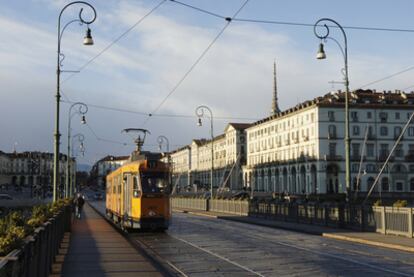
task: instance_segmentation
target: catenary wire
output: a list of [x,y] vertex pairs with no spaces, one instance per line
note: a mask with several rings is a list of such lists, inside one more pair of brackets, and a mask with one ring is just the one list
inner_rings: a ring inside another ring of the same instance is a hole
[[[148,113],[131,110],[126,109],[122,108],[99,105],[88,103],[82,102],[84,103],[89,107],[97,108],[98,109],[109,110],[118,112],[135,114],[143,116],[147,116],[149,114]],[[152,114],[152,116],[157,117],[162,117],[181,118],[192,118],[196,117],[195,115],[173,114]],[[260,119],[258,118],[238,117],[234,117],[216,116],[215,119],[220,120],[250,120],[252,121]],[[63,100],[62,99],[61,103],[72,104],[76,102]]]
[[[270,20],[254,19],[244,18],[232,17],[232,21],[246,22],[257,23],[269,24],[280,25],[301,26],[308,27],[312,27],[315,25],[310,23],[296,22],[280,21]],[[345,29],[359,30],[376,31],[399,32],[408,32],[413,33],[414,29],[391,28],[375,27],[353,26],[341,26]],[[203,9],[196,6],[192,5],[179,1],[174,0],[170,0],[170,2],[175,3],[180,5],[218,18],[225,19],[230,18],[204,9]],[[338,26],[332,25],[327,27],[338,28]],[[323,24],[319,26],[324,26]]]
[[233,17],[229,18],[226,18],[226,23],[222,29],[219,32],[196,60],[190,67],[183,76],[177,83],[173,88],[164,98],[156,108],[148,116],[144,121],[143,124],[144,126],[148,121],[154,112],[155,114],[167,100],[178,88],[184,81],[207,53],[219,38],[224,32],[230,24],[232,19],[233,18],[243,9],[248,2],[250,0],[245,0],[245,1],[238,10],[234,13]]
[[[87,67],[90,64],[104,53],[126,35],[141,23],[150,15],[156,10],[163,4],[168,0],[163,0],[160,2],[153,8],[143,16],[136,22],[130,27],[109,44],[97,54],[80,67],[77,71],[81,71]],[[65,82],[72,78],[75,74],[75,73],[70,74],[67,78],[62,81]]]

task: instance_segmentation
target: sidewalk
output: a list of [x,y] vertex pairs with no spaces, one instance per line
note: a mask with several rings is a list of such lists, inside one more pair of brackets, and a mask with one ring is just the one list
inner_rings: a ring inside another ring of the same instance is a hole
[[373,232],[360,232],[344,229],[340,229],[323,226],[291,222],[279,221],[269,219],[234,215],[216,212],[210,212],[187,209],[174,209],[174,211],[222,219],[269,227],[283,229],[317,235],[318,235],[328,238],[347,241],[369,245],[382,247],[414,253],[414,239],[399,236],[389,235],[385,235]]
[[[72,226],[69,245],[67,253],[64,257],[63,265],[61,271],[60,276],[87,276],[89,277],[100,276],[164,276],[150,260],[138,251],[101,216],[97,213],[87,204],[84,204],[83,219],[75,219]],[[59,276],[58,273],[53,276]]]

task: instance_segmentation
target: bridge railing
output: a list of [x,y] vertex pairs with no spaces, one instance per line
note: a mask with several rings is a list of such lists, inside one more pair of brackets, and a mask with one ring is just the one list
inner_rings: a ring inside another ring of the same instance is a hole
[[381,207],[354,205],[327,205],[307,204],[287,203],[270,201],[266,202],[243,200],[188,198],[173,197],[172,202],[172,208],[189,209],[219,212],[238,215],[266,218],[276,220],[326,226],[337,228],[344,228],[362,231],[372,231],[384,234],[390,234],[404,236],[414,238],[414,208]]
[[50,272],[55,257],[58,253],[59,247],[65,232],[70,231],[71,219],[72,210],[70,206],[66,206],[60,212],[50,219],[40,227],[36,228],[33,234],[27,237],[23,246],[19,249],[14,250],[4,257],[0,257],[0,276],[18,277],[23,276],[35,277],[39,276],[48,276]]
[[249,205],[248,201],[238,200],[216,199],[214,199],[209,201],[210,204],[209,209],[211,211],[226,213],[238,215],[243,215],[247,216],[248,214],[249,209]]

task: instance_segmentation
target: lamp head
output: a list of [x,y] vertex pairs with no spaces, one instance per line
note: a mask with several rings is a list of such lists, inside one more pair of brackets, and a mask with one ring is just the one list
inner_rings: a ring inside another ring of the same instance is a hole
[[324,50],[324,46],[322,42],[321,44],[320,42],[319,47],[316,58],[319,59],[326,59],[326,55]]
[[198,123],[197,124],[198,126],[202,126],[202,122],[201,118],[198,118]]
[[87,122],[86,121],[86,117],[83,115],[81,119],[81,124],[86,124]]
[[86,31],[86,34],[84,38],[83,44],[86,45],[93,45],[94,43],[91,35],[91,31],[89,27],[88,27]]

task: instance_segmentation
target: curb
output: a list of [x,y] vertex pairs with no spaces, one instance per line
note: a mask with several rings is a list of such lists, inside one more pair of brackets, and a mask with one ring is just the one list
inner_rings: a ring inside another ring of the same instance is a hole
[[362,244],[369,245],[386,248],[414,253],[414,248],[412,247],[408,247],[389,243],[385,243],[369,240],[341,235],[328,233],[323,233],[322,236],[328,238],[346,241],[359,243]]
[[238,222],[255,225],[272,228],[285,230],[292,231],[300,233],[304,233],[312,235],[322,235],[322,232],[313,231],[297,228],[295,228],[287,226],[273,224],[269,223],[261,222],[257,222],[229,217],[223,217],[219,216],[218,219],[220,219]]

